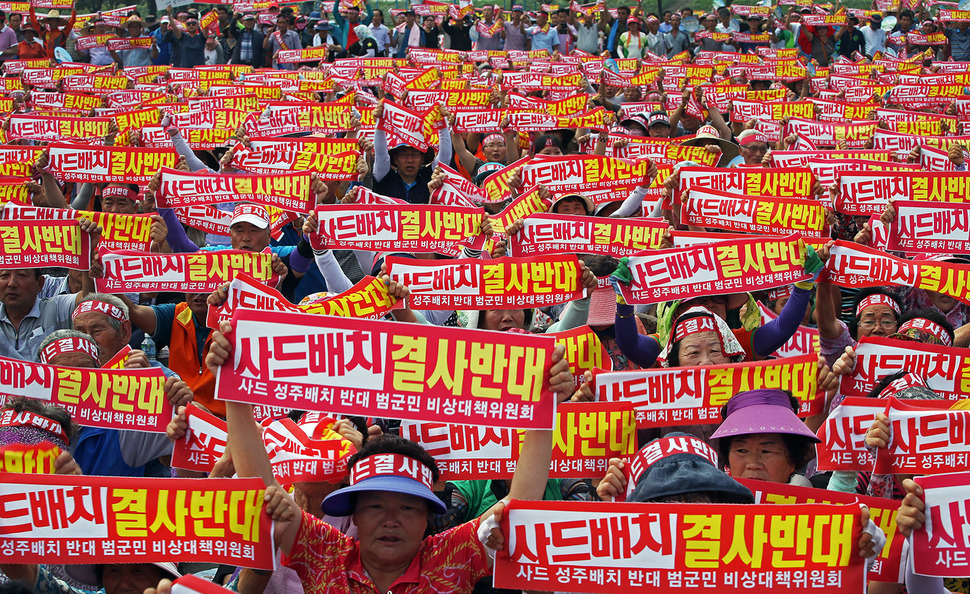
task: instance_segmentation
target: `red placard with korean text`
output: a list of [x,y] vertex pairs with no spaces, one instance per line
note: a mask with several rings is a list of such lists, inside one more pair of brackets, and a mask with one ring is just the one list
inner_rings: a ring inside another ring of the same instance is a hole
[[858,288],[891,285],[906,286],[945,294],[965,303],[970,303],[970,265],[925,260],[917,261],[898,258],[877,249],[839,239],[832,247],[821,280],[842,286]]
[[485,212],[480,208],[472,207],[429,205],[378,205],[355,204],[318,206],[316,210],[319,222],[318,233],[324,245],[331,249],[350,249],[376,251],[397,251],[429,253],[442,253],[453,256],[459,255],[464,247],[479,246],[485,241],[480,231]]
[[0,561],[7,563],[55,563],[84,564],[185,561],[224,563],[260,569],[272,569],[274,558],[270,519],[263,510],[264,483],[258,478],[209,479],[145,478],[12,474],[0,474],[0,497],[4,502],[4,513],[0,520]]
[[970,470],[970,439],[967,435],[967,429],[970,422],[970,410],[948,410],[944,408],[948,403],[914,403],[890,397],[888,406],[885,411],[889,418],[890,426],[890,441],[887,447],[877,449],[874,472],[880,474],[937,474]]
[[875,463],[875,457],[865,446],[865,435],[875,419],[877,414],[885,412],[887,403],[885,399],[854,397],[846,397],[827,417],[817,433],[821,442],[816,445],[818,471],[871,471]]
[[156,149],[121,147],[80,146],[71,144],[52,143],[49,147],[49,159],[48,168],[59,180],[67,182],[89,182],[94,183],[111,182],[147,184],[159,169],[166,167],[174,169],[178,156],[174,149]]
[[745,479],[735,479],[751,490],[755,497],[755,502],[763,504],[794,505],[814,504],[837,505],[860,503],[869,507],[870,519],[885,533],[887,541],[867,575],[868,581],[902,583],[904,577],[901,564],[902,548],[905,540],[899,532],[895,519],[902,502],[880,497],[872,497],[793,485]]
[[[626,403],[569,403],[558,410],[550,473],[553,478],[602,478],[607,471],[609,458],[625,458],[636,452],[636,427],[631,406]],[[477,480],[508,479],[512,477],[519,454],[524,432],[510,429],[499,429],[470,425],[451,425],[443,423],[425,423],[406,421],[401,424],[401,435],[418,443],[436,459],[443,480]]]
[[171,254],[149,254],[137,252],[99,250],[99,254],[104,267],[104,276],[95,279],[97,291],[111,293],[168,291],[181,292],[211,292],[233,279],[237,273],[244,272],[256,279],[272,286],[276,284],[279,278],[272,270],[272,252],[268,248],[262,252],[231,250],[204,251],[193,253]]
[[550,253],[589,253],[606,255],[618,258],[646,250],[659,248],[664,234],[670,225],[665,219],[634,218],[614,219],[601,217],[551,214],[533,214],[523,220],[523,228],[510,239],[511,252],[517,256],[527,256]]
[[555,337],[557,345],[563,345],[566,350],[564,357],[569,364],[576,386],[579,387],[585,380],[585,373],[597,370],[604,370],[611,371],[613,367],[613,362],[598,335],[586,324],[570,330],[559,332],[548,332],[544,335]]
[[546,337],[292,313],[257,311],[240,307],[233,314],[234,357],[218,371],[215,392],[220,399],[334,413],[502,427],[551,429],[554,423],[555,401],[545,380],[552,365],[553,340]]
[[210,306],[207,318],[207,326],[217,330],[219,322],[231,320],[232,313],[238,306],[267,311],[287,311],[346,317],[380,319],[391,310],[401,308],[404,304],[389,295],[387,285],[384,281],[367,275],[355,285],[346,291],[337,295],[296,305],[292,304],[278,291],[263,284],[244,273],[238,273],[229,285],[226,299],[219,308]]
[[772,168],[726,168],[684,167],[680,170],[678,194],[695,187],[701,187],[719,191],[750,195],[799,198],[807,199],[812,197],[813,174],[810,169],[794,167]]
[[912,543],[913,566],[916,573],[923,575],[956,578],[965,577],[970,569],[970,548],[966,537],[967,519],[970,509],[970,471],[950,474],[916,477],[916,482],[923,488],[926,520],[922,528],[913,532]]
[[598,401],[631,401],[636,409],[638,426],[642,428],[699,424],[720,424],[720,409],[732,396],[741,391],[766,388],[789,390],[801,404],[800,416],[809,416],[820,413],[824,402],[817,390],[817,355],[810,354],[774,360],[718,365],[594,373],[593,389]]
[[[35,445],[11,444],[0,447],[0,473],[45,474],[54,474],[54,463],[62,450],[51,442],[45,441]],[[4,411],[13,412],[10,408]]]
[[854,215],[880,215],[891,200],[910,200],[958,203],[967,201],[970,196],[970,172],[887,171],[885,172],[843,173],[839,177],[839,194],[835,202],[838,212]]
[[620,283],[624,298],[631,304],[647,304],[678,299],[687,299],[704,295],[733,293],[772,288],[806,280],[811,277],[804,272],[805,245],[796,235],[785,237],[759,237],[653,251],[630,257],[628,265],[632,275],[632,283]]
[[82,230],[76,220],[36,220],[34,221],[5,221],[0,227],[0,267],[8,269],[54,267],[60,267],[85,271],[90,268],[91,258],[91,248],[90,235]]
[[89,219],[95,221],[103,231],[97,245],[104,249],[147,251],[151,243],[151,216],[147,214],[136,215],[67,209],[26,206],[8,204],[0,212],[0,220],[24,220],[39,221]]
[[928,388],[947,399],[954,400],[968,397],[963,378],[970,375],[970,353],[966,349],[877,337],[862,337],[855,350],[857,363],[851,374],[843,376],[839,391],[846,396],[866,396],[881,378],[906,369],[924,380]]
[[[703,588],[717,588],[718,592],[767,594],[788,588],[798,592],[857,593],[863,586],[864,560],[854,552],[861,533],[859,505],[708,505],[661,503],[604,503],[512,500],[501,518],[506,547],[497,553],[494,571],[496,588],[624,594],[649,588],[667,593],[690,592]],[[805,542],[819,544],[807,548]]]
[[184,172],[163,168],[161,172],[161,182],[156,197],[159,208],[178,208],[226,202],[249,202],[307,214],[312,208],[313,200],[310,196],[311,176],[310,172],[278,173],[271,175],[240,175],[205,172]]
[[0,357],[0,395],[8,397],[20,396],[44,400],[63,407],[71,413],[72,420],[77,425],[163,433],[172,415],[172,407],[164,395],[165,377],[160,368],[130,369],[67,368]]
[[494,260],[467,259],[445,260],[416,260],[392,255],[386,259],[387,271],[390,278],[408,287],[410,307],[417,310],[466,309],[499,309],[541,307],[567,302],[585,296],[585,290],[580,283],[580,269],[575,255],[549,255],[524,258],[507,257]]
[[889,227],[887,249],[895,251],[903,251],[911,253],[948,254],[970,253],[970,203],[941,203],[920,201],[898,200],[893,203],[896,210],[896,217]]
[[684,224],[707,228],[711,227],[730,231],[756,233],[771,235],[784,235],[795,233],[817,238],[828,237],[826,222],[826,210],[824,204],[817,200],[745,195],[694,187],[682,199],[681,220]]

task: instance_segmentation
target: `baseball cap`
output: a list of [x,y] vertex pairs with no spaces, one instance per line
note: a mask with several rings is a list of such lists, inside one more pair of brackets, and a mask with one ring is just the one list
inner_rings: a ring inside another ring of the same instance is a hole
[[252,204],[238,204],[234,209],[230,223],[230,227],[236,223],[245,222],[252,224],[257,227],[263,229],[268,228],[270,223],[270,217],[264,206]]

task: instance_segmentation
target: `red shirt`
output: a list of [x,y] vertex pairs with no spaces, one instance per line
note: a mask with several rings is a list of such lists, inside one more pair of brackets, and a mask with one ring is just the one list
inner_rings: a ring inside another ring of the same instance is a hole
[[36,42],[29,44],[25,41],[23,41],[17,44],[18,52],[18,60],[35,59],[43,59],[48,57],[44,46],[40,43]]
[[[289,556],[284,556],[283,563],[296,571],[301,579],[306,594],[321,593],[385,594],[377,589],[360,561],[358,542],[304,511],[298,535]],[[390,586],[389,594],[411,594],[433,592],[470,593],[480,579],[490,574],[486,553],[477,536],[478,520],[475,519],[447,531],[425,538],[407,571]]]

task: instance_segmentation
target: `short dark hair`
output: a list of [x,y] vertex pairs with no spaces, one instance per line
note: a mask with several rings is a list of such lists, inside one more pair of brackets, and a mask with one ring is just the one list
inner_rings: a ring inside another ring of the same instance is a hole
[[18,413],[25,412],[29,412],[48,419],[59,424],[70,441],[73,436],[74,430],[70,413],[65,409],[59,406],[31,398],[21,397],[14,397],[7,399],[2,408],[12,410]]
[[389,433],[385,433],[377,437],[368,439],[360,449],[349,458],[347,468],[352,469],[357,462],[368,457],[379,454],[400,454],[416,460],[430,469],[435,483],[439,480],[439,471],[435,459],[419,444],[403,437]]
[[900,18],[908,17],[912,20],[913,20],[915,19],[915,15],[913,11],[908,9],[907,9],[900,12],[899,17]]
[[630,14],[631,10],[628,6],[621,6],[619,7],[618,8],[618,12],[620,11],[624,11]]

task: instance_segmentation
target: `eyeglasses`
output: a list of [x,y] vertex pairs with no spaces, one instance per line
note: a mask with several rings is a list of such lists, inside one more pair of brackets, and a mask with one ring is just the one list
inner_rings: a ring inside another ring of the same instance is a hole
[[897,326],[897,322],[894,320],[885,319],[877,321],[872,319],[868,320],[860,321],[858,324],[859,327],[868,329],[874,327],[878,324],[882,329],[887,330],[893,329]]

